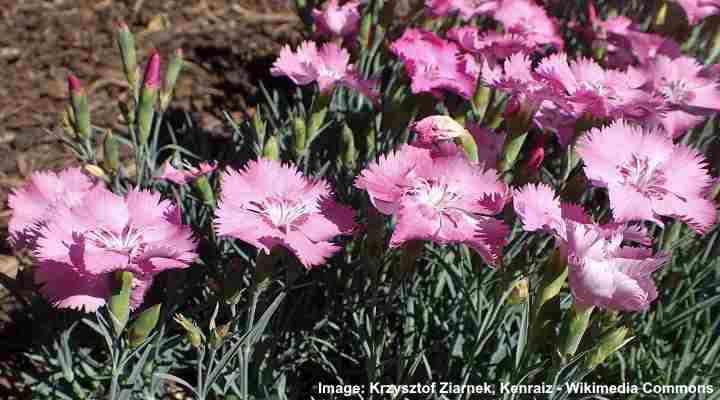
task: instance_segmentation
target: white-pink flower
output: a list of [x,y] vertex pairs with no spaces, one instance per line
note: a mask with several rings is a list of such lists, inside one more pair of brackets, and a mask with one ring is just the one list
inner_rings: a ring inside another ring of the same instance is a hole
[[458,13],[463,20],[469,20],[477,16],[491,14],[500,6],[503,0],[426,0],[425,4],[433,16],[450,16]]
[[299,85],[307,85],[316,81],[321,92],[330,92],[339,84],[353,89],[376,102],[379,95],[376,88],[377,82],[372,80],[364,80],[359,77],[353,65],[350,64],[350,54],[344,49],[333,43],[325,43],[319,50],[315,42],[304,41],[295,52],[287,45],[281,49],[280,55],[271,68],[271,75],[276,76],[286,76]]
[[508,198],[508,189],[503,183],[499,182],[496,171],[471,164],[461,155],[433,158],[428,149],[405,145],[399,151],[383,157],[377,162],[372,164],[356,179],[355,186],[368,192],[371,201],[381,213],[396,216],[396,226],[390,241],[391,247],[396,247],[407,241],[426,240],[440,244],[463,243],[477,251],[489,265],[496,265],[500,258],[509,228],[499,220],[491,217],[501,211]]
[[539,44],[551,44],[562,50],[563,46],[563,41],[559,34],[556,23],[547,15],[546,11],[532,0],[503,0],[498,9],[493,13],[493,18],[501,22],[506,32],[520,35],[529,39],[531,42]]
[[38,231],[50,218],[56,215],[57,208],[63,206],[73,206],[79,203],[82,199],[94,186],[94,182],[78,168],[70,168],[57,173],[46,171],[34,172],[30,177],[27,183],[10,194],[8,200],[9,206],[12,212],[8,227],[12,244],[15,248],[32,247],[37,239]]
[[203,175],[213,172],[217,167],[217,166],[207,162],[201,162],[197,167],[187,166],[181,169],[174,168],[168,159],[163,165],[162,174],[155,179],[162,179],[170,181],[180,185],[185,184]]
[[661,216],[676,218],[685,222],[696,231],[704,234],[716,221],[716,207],[704,195],[712,180],[707,170],[703,156],[696,151],[682,144],[675,144],[662,131],[642,129],[620,120],[607,127],[593,129],[578,142],[577,151],[585,163],[584,172],[594,185],[607,188],[611,208],[616,221],[654,221],[662,225]]
[[354,34],[357,30],[360,14],[358,10],[360,1],[349,1],[341,6],[338,0],[331,0],[327,2],[324,10],[316,9],[311,10],[319,34],[329,37],[344,37]]
[[124,197],[118,196],[101,187],[95,187],[75,205],[57,207],[54,217],[41,229],[34,255],[37,260],[34,279],[41,285],[41,294],[58,307],[81,309],[90,312],[105,304],[110,292],[112,274],[116,271],[128,271],[133,273],[133,291],[131,297],[131,309],[139,306],[155,275],[169,269],[188,267],[195,258],[196,245],[189,227],[182,224],[179,209],[167,201],[160,200],[160,194],[143,191],[133,190]]
[[341,248],[331,242],[335,237],[350,234],[355,230],[354,213],[350,208],[336,203],[326,182],[322,181],[309,181],[300,174],[294,166],[282,165],[277,161],[263,158],[256,161],[252,161],[241,171],[229,169],[224,173],[222,181],[222,196],[217,209],[215,224],[218,235],[234,237],[252,245],[267,253],[275,246],[281,246],[297,256],[301,263],[307,268],[323,264],[325,260]]

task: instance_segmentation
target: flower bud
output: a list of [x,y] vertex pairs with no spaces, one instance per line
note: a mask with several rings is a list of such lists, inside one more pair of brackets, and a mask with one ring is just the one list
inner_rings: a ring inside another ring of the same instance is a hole
[[605,361],[605,360],[622,346],[629,331],[629,328],[622,326],[606,333],[599,339],[597,347],[589,353],[585,361],[585,366],[587,370],[593,370]]
[[123,65],[123,69],[126,79],[133,90],[136,88],[139,77],[134,37],[133,36],[125,22],[120,21],[116,25],[116,39],[121,55]]
[[529,283],[527,278],[523,278],[516,282],[515,282],[512,288],[511,293],[508,299],[509,304],[515,305],[520,304],[526,302],[529,294]]
[[307,131],[305,122],[304,118],[296,117],[293,121],[293,141],[294,149],[296,156],[300,156],[304,152],[306,144]]
[[259,146],[263,146],[267,130],[267,123],[262,117],[261,107],[258,105],[252,117],[252,125],[256,135],[256,139]]
[[117,139],[110,130],[107,130],[103,142],[103,165],[106,170],[111,172],[116,173],[119,167],[119,147]]
[[589,325],[590,317],[594,308],[595,307],[579,305],[575,303],[566,315],[562,323],[558,345],[560,354],[565,360],[575,355],[582,339]]
[[347,124],[343,124],[341,135],[341,161],[344,166],[349,169],[354,168],[355,164],[356,154],[356,150],[354,142],[354,134],[351,128]]
[[267,139],[262,151],[262,155],[267,158],[275,160],[280,160],[279,153],[280,153],[279,148],[279,144],[276,136],[272,135],[267,138]]
[[83,166],[83,170],[90,175],[94,177],[99,178],[107,182],[110,180],[109,178],[103,169],[96,165],[92,164],[86,164]]
[[198,192],[199,196],[204,203],[211,206],[215,205],[215,200],[213,190],[210,184],[208,177],[206,175],[202,175],[193,180],[191,184],[196,191]]
[[203,343],[205,339],[203,334],[193,320],[185,317],[181,314],[177,313],[174,318],[174,321],[178,323],[181,327],[185,329],[188,338],[193,347],[197,348],[198,350]]
[[138,140],[140,144],[146,144],[152,129],[152,124],[154,113],[154,108],[160,83],[160,58],[158,52],[152,52],[149,60],[146,66],[143,81],[137,113],[138,133]]
[[307,141],[311,142],[319,132],[320,129],[324,123],[331,99],[333,93],[318,93],[318,94],[313,103],[311,111],[310,120],[307,131]]
[[74,130],[78,137],[82,139],[89,139],[91,134],[90,114],[87,96],[83,90],[82,90],[80,82],[76,76],[72,74],[68,76],[68,85],[70,97],[70,100],[73,112]]
[[184,59],[182,49],[177,48],[170,60],[164,79],[163,86],[160,96],[160,106],[162,110],[166,110],[172,98],[179,74],[183,66]]
[[112,292],[108,303],[112,321],[115,331],[116,336],[120,336],[128,321],[129,315],[129,303],[132,286],[133,276],[131,272],[125,271],[116,271],[112,277]]
[[157,304],[140,313],[136,319],[130,324],[128,337],[131,346],[135,347],[139,345],[148,337],[150,333],[155,327],[159,319],[161,308],[161,304]]

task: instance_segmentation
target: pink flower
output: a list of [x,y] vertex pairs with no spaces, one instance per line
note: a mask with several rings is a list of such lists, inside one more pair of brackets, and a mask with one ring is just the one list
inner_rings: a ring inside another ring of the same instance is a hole
[[428,240],[443,245],[453,243],[464,243],[478,252],[489,265],[496,265],[502,254],[502,248],[510,229],[500,221],[489,216],[500,213],[507,199],[508,191],[505,185],[499,181],[495,170],[482,168],[471,164],[462,156],[432,158],[429,150],[406,145],[395,153],[384,157],[372,164],[356,179],[355,186],[367,191],[373,204],[383,214],[396,216],[397,222],[389,245],[396,248],[406,241],[417,240]]
[[187,166],[183,169],[178,169],[174,168],[168,159],[163,165],[163,173],[155,179],[162,179],[170,181],[180,185],[185,184],[203,175],[213,172],[218,167],[207,162],[201,162],[197,167]]
[[96,187],[73,206],[62,205],[56,209],[55,216],[41,229],[34,255],[37,260],[35,275],[37,283],[42,285],[41,294],[58,307],[81,309],[91,312],[103,305],[110,294],[111,278],[114,271],[129,271],[133,273],[133,292],[131,296],[131,309],[139,306],[155,275],[168,269],[187,268],[196,256],[195,251],[196,245],[189,227],[182,225],[179,209],[167,201],[161,201],[159,194],[143,191],[133,190],[124,197],[116,195],[101,187]]
[[476,66],[466,63],[470,60],[461,57],[460,50],[455,44],[440,38],[430,32],[420,29],[406,29],[401,37],[392,44],[390,50],[403,61],[406,72],[412,80],[411,87],[412,93],[430,92],[435,93],[440,90],[448,90],[470,100],[476,89],[477,76],[473,74],[478,72]]
[[492,67],[486,60],[483,64],[481,79],[489,86],[510,94],[511,98],[507,111],[511,111],[513,107],[521,106],[534,112],[538,109],[543,101],[550,101],[561,107],[567,107],[567,100],[551,85],[547,85],[532,71],[530,59],[524,53],[516,53],[508,58],[501,67]]
[[686,14],[690,25],[696,25],[700,20],[712,15],[720,14],[720,1],[714,0],[673,0],[682,7]]
[[312,10],[312,15],[316,23],[317,29],[319,34],[329,37],[343,37],[351,35],[356,32],[360,18],[360,14],[358,10],[359,5],[359,1],[350,1],[341,6],[338,0],[330,0],[326,5],[325,10],[315,9]]
[[337,204],[333,199],[328,184],[323,181],[312,182],[303,177],[294,167],[281,165],[278,161],[263,158],[256,161],[251,161],[242,171],[228,170],[223,174],[222,198],[217,209],[215,225],[219,235],[234,237],[250,244],[267,253],[275,246],[281,246],[294,253],[306,268],[322,265],[328,257],[339,250],[338,246],[329,241],[337,236],[351,234],[356,228],[353,211],[348,207]]
[[623,311],[638,311],[647,307],[658,295],[649,274],[669,259],[665,254],[653,255],[649,249],[638,247],[620,247],[623,240],[646,246],[652,244],[643,229],[618,223],[602,225],[594,224],[582,208],[571,203],[561,203],[549,186],[542,184],[525,186],[514,194],[513,201],[515,210],[526,231],[542,231],[550,233],[555,237],[562,252],[568,257],[569,273],[569,283],[575,303],[587,306],[597,306],[603,308],[611,308]]
[[465,20],[469,20],[479,15],[491,14],[500,7],[502,0],[426,0],[425,4],[429,8],[432,15],[437,16],[449,16],[457,13]]
[[704,120],[704,116],[712,112],[720,111],[720,89],[715,81],[704,77],[703,67],[693,58],[684,56],[673,59],[666,56],[660,55],[646,66],[645,71],[650,81],[650,89],[664,100],[670,109],[660,117],[660,123],[668,134],[674,138],[678,137]]
[[479,55],[493,65],[516,53],[530,54],[537,48],[538,44],[531,41],[532,40],[521,35],[491,31],[480,32],[478,28],[467,26],[451,28],[447,33],[447,37],[456,42],[465,50],[471,53]]
[[34,172],[24,186],[13,191],[9,196],[8,201],[12,214],[9,223],[10,240],[15,248],[33,247],[38,235],[38,231],[48,220],[56,215],[57,208],[63,206],[73,206],[79,204],[82,199],[94,186],[94,182],[78,168],[70,168],[57,173],[48,171]]
[[349,63],[350,57],[349,53],[334,43],[324,44],[319,50],[314,42],[304,41],[294,53],[289,46],[285,46],[281,49],[280,56],[275,62],[271,70],[272,76],[287,76],[295,83],[302,86],[317,82],[321,92],[331,92],[338,84],[356,90],[373,101],[377,101],[379,95],[376,88],[377,82],[364,80],[359,77],[353,66]]
[[670,258],[663,254],[653,255],[649,248],[620,247],[623,237],[621,233],[611,234],[595,226],[568,222],[567,227],[569,278],[569,284],[575,303],[586,306],[595,306],[605,309],[634,312],[646,309],[658,296],[657,290],[650,275]]
[[682,220],[699,233],[704,233],[715,223],[716,215],[715,205],[703,196],[712,181],[705,167],[705,160],[698,152],[682,144],[674,144],[670,138],[658,131],[646,131],[620,120],[602,129],[594,128],[578,142],[577,151],[585,163],[584,172],[594,185],[607,188],[613,214],[616,221],[630,221],[647,220],[662,224],[659,218],[665,216]]
[[497,133],[476,124],[471,124],[467,127],[476,143],[478,154],[478,161],[487,168],[495,168],[499,155],[502,150],[505,140],[506,135],[503,133]]
[[638,108],[650,108],[653,103],[653,97],[639,88],[645,84],[645,77],[628,72],[613,70],[606,70],[593,60],[584,58],[568,62],[567,57],[564,53],[557,53],[543,60],[536,70],[536,74],[559,92],[568,97],[573,106],[573,113],[578,118],[588,113],[597,118],[616,118],[637,113]]
[[531,0],[503,0],[499,8],[493,15],[493,18],[501,22],[507,32],[520,35],[527,38],[533,42],[539,44],[551,44],[561,49],[563,46],[563,40],[559,35],[557,26],[553,20],[549,17],[543,8],[539,6]]

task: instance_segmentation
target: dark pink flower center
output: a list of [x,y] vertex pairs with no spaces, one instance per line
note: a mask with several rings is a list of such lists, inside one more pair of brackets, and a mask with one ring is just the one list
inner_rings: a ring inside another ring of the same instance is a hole
[[640,157],[633,155],[632,159],[620,167],[620,173],[624,181],[623,183],[632,187],[647,197],[660,197],[669,192],[665,189],[666,179],[663,173],[645,157]]

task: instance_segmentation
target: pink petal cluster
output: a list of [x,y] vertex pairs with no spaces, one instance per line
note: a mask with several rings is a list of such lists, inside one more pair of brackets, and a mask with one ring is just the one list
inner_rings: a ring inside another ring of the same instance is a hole
[[327,37],[344,37],[352,35],[356,32],[360,18],[360,14],[358,10],[360,2],[356,0],[348,2],[342,5],[339,4],[339,0],[330,0],[326,5],[324,10],[316,9],[312,9],[312,16],[315,21],[317,30],[319,34]]
[[605,69],[591,59],[582,58],[568,62],[566,53],[558,53],[544,59],[535,71],[537,76],[561,96],[566,98],[567,103],[571,105],[572,115],[577,119],[588,113],[597,118],[643,117],[647,115],[646,110],[655,108],[658,102],[652,95],[641,88],[645,83],[645,77],[632,70],[624,71]]
[[549,44],[561,49],[563,48],[563,41],[559,34],[556,23],[549,17],[544,8],[538,5],[532,0],[503,0],[500,6],[493,15],[493,18],[502,23],[506,32],[524,37],[532,43],[541,44]]
[[116,270],[133,272],[133,286],[130,305],[133,309],[142,304],[143,298],[153,279],[157,274],[168,269],[187,268],[195,258],[196,245],[189,227],[182,224],[179,209],[167,201],[161,200],[159,194],[145,191],[133,190],[123,197],[114,194],[99,186],[94,188],[75,204],[57,206],[54,217],[41,228],[34,255],[37,261],[34,273],[42,295],[57,307],[79,309],[90,312],[104,305],[110,294],[113,274]]
[[716,82],[703,76],[703,67],[693,58],[684,56],[672,59],[664,55],[660,55],[644,66],[643,71],[649,78],[648,90],[663,100],[664,104],[658,108],[658,115],[659,123],[671,137],[676,138],[682,135],[688,130],[700,124],[708,114],[720,111],[720,88]]
[[588,2],[588,18],[591,26],[580,29],[594,46],[604,48],[608,52],[607,60],[608,64],[618,68],[623,68],[638,62],[642,64],[661,54],[676,57],[680,56],[680,47],[675,41],[657,34],[642,32],[631,19],[624,16],[613,16],[603,21],[598,17],[593,2]]
[[404,62],[405,70],[411,80],[411,90],[413,94],[427,92],[439,95],[441,90],[446,90],[468,99],[472,97],[475,91],[479,66],[475,64],[474,59],[462,57],[460,50],[456,44],[443,39],[428,31],[413,28],[406,29],[401,37],[391,44],[390,50]]
[[188,166],[183,169],[178,169],[172,166],[169,160],[163,164],[162,174],[155,179],[167,180],[180,185],[185,184],[203,175],[213,172],[217,167],[217,166],[207,162],[202,162],[196,167]]
[[479,56],[483,59],[488,61],[491,65],[495,65],[513,54],[518,53],[531,54],[540,44],[532,41],[531,39],[518,34],[506,33],[499,33],[495,31],[481,31],[477,28],[469,26],[453,27],[446,34],[447,38],[452,40],[459,44],[465,51]]
[[716,220],[716,209],[713,203],[703,196],[712,182],[702,155],[688,146],[676,144],[661,131],[643,129],[620,120],[607,127],[593,129],[579,141],[576,150],[583,160],[585,174],[595,186],[607,188],[611,207],[615,220],[622,222],[647,220],[662,224],[660,217],[671,217],[683,221],[699,233],[707,232]]
[[457,14],[464,20],[469,20],[477,16],[491,14],[498,9],[503,0],[426,0],[425,4],[428,8],[431,14],[435,16],[451,16]]
[[700,20],[712,15],[720,14],[720,1],[716,0],[674,0],[674,2],[680,5],[685,12],[688,19],[689,25],[696,25]]
[[425,240],[440,244],[463,243],[478,252],[489,265],[496,265],[501,257],[502,251],[509,228],[499,220],[491,217],[501,211],[508,199],[508,189],[503,183],[499,182],[496,171],[471,164],[463,156],[433,157],[428,149],[405,145],[395,153],[385,156],[365,169],[356,180],[355,186],[368,192],[371,202],[382,214],[396,216],[395,229],[390,240],[390,247],[397,247],[406,241]]
[[219,235],[234,237],[252,245],[267,253],[275,246],[282,246],[295,255],[306,268],[322,265],[326,259],[340,249],[330,241],[337,236],[351,234],[356,228],[353,209],[337,204],[333,199],[328,184],[323,181],[310,181],[303,177],[293,166],[282,165],[277,161],[263,158],[256,161],[252,161],[241,171],[229,169],[224,173],[222,182],[222,196],[216,212],[215,228]]
[[657,298],[657,291],[650,275],[654,271],[667,261],[667,255],[661,254],[653,255],[650,249],[643,247],[621,247],[623,240],[649,246],[650,242],[643,230],[616,223],[604,225],[593,224],[590,218],[581,207],[568,203],[561,203],[550,186],[542,184],[526,186],[516,192],[513,198],[514,208],[526,231],[544,231],[552,234],[556,239],[561,250],[567,257],[569,269],[569,283],[575,303],[580,305],[614,309],[622,311],[641,311]]
[[78,168],[72,168],[56,173],[48,171],[34,172],[30,177],[27,183],[10,194],[8,200],[9,206],[12,212],[8,227],[12,244],[15,248],[33,247],[38,235],[39,229],[43,227],[49,219],[55,216],[59,207],[67,206],[71,207],[80,203],[82,199],[95,185],[93,181]]
[[350,54],[344,49],[333,43],[324,44],[319,50],[315,42],[304,41],[295,52],[287,45],[282,48],[279,56],[271,69],[272,76],[287,76],[296,84],[305,86],[316,81],[321,92],[330,92],[339,84],[355,90],[372,100],[376,101],[379,95],[376,87],[378,82],[361,79],[350,62]]

